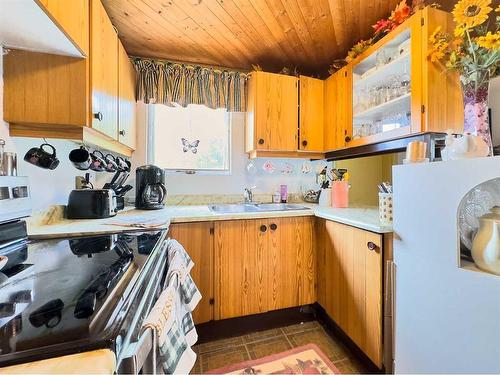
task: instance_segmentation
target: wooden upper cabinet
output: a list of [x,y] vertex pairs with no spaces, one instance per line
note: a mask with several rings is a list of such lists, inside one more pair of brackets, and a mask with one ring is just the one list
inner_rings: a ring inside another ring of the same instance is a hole
[[446,71],[442,64],[432,63],[428,57],[431,47],[429,38],[438,26],[443,31],[452,34],[455,26],[452,14],[430,7],[426,7],[419,14],[419,18],[414,21],[421,29],[421,35],[412,36],[412,51],[415,51],[415,57],[412,61],[412,76],[417,77],[418,81],[412,79],[412,84],[417,83],[418,92],[412,87],[412,96],[416,96],[412,100],[412,113],[422,113],[418,122],[412,122],[412,133],[425,132],[445,132],[450,129],[458,133],[463,132],[463,114],[464,108],[463,104],[459,73],[451,71]]
[[298,79],[295,77],[258,71],[252,73],[248,83],[248,105],[246,117],[246,151],[260,150],[277,151],[296,151],[298,147]]
[[119,40],[118,43],[118,92],[119,90],[118,113],[119,141],[124,144],[134,149],[136,145],[136,104],[135,95],[136,73],[135,69],[128,56],[123,46]]
[[89,0],[71,0],[68,7],[69,0],[36,0],[69,38],[82,53],[83,55],[88,56],[89,50]]
[[329,151],[346,147],[352,136],[352,128],[351,124],[352,120],[352,70],[350,66],[346,66],[332,75],[325,81],[324,88],[324,150]]
[[199,222],[195,223],[180,223],[172,224],[169,228],[169,237],[175,239],[184,247],[194,263],[194,266],[190,273],[202,296],[201,300],[193,312],[193,319],[196,324],[207,322],[213,319],[214,278],[214,249],[213,222]]
[[378,367],[382,368],[382,235],[326,220],[320,219],[316,221],[317,255],[317,269],[318,301],[328,314],[338,325]]
[[300,117],[299,128],[299,149],[310,151],[323,151],[324,147],[323,137],[324,121],[324,81],[319,79],[312,78],[300,75],[299,79],[300,85],[299,96],[299,113]]
[[114,139],[118,139],[118,38],[115,30],[100,0],[91,0],[91,82],[92,104],[91,123],[93,128],[105,134]]

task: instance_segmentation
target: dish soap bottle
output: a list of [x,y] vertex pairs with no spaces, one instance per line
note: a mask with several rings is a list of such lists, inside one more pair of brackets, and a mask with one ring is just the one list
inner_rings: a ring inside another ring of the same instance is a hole
[[288,197],[287,185],[280,185],[281,203],[287,203]]

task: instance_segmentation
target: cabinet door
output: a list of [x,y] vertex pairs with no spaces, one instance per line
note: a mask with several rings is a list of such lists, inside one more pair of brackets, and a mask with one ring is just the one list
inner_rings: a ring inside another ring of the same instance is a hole
[[323,151],[324,147],[324,85],[323,80],[303,76],[299,76],[300,86],[299,112],[300,116],[299,131],[299,149],[309,151]]
[[118,71],[119,75],[118,86],[119,91],[118,114],[119,138],[120,142],[134,149],[136,145],[136,103],[135,96],[136,74],[135,70],[124,48],[120,41],[118,41],[119,54],[118,59]]
[[352,72],[348,65],[332,75],[325,81],[324,88],[325,95],[324,100],[324,150],[327,151],[345,148],[352,135],[352,90],[351,86]]
[[45,9],[51,17],[60,27],[63,31],[72,41],[83,54],[88,56],[89,48],[89,0],[37,0]]
[[182,244],[193,261],[195,265],[191,271],[191,275],[199,290],[202,296],[201,300],[196,308],[193,312],[194,323],[199,324],[213,320],[214,276],[214,250],[213,223],[209,222],[200,222],[198,223],[192,223],[172,224],[169,229],[169,236]]
[[[319,302],[330,316],[340,327],[377,366],[382,367],[382,258],[381,253],[382,239],[380,235],[345,225],[321,219],[318,224],[319,238],[322,242],[319,261],[324,261],[324,266],[319,266],[318,282],[324,282],[323,286],[319,287]],[[375,246],[371,251],[367,246],[371,242]]]
[[[445,132],[450,129],[457,133],[463,133],[463,113],[464,109],[459,72],[446,71],[440,63],[432,63],[428,57],[431,46],[428,38],[439,26],[443,32],[453,33],[455,25],[452,14],[435,8],[427,7],[421,13],[421,17],[414,17],[412,25],[412,67],[412,114],[422,114],[415,116],[419,121],[412,121],[412,132]],[[419,85],[414,89],[413,82]],[[421,35],[415,30],[421,29]]]
[[268,304],[267,299],[268,294],[267,277],[267,266],[268,228],[267,220],[235,220],[235,221],[215,222],[215,271],[216,276],[215,319],[223,319],[259,313],[266,312]]
[[298,147],[298,95],[297,78],[295,77],[263,72],[253,72],[250,80],[255,80],[251,86],[255,92],[250,96],[254,99],[253,117],[254,135],[255,149],[260,150],[291,151],[296,151]]
[[269,220],[269,231],[268,268],[267,273],[269,280],[267,284],[268,296],[268,309],[273,310],[309,304],[316,302],[315,285],[315,257],[313,243],[313,220],[309,217],[294,217],[290,218],[278,218]]
[[114,139],[118,139],[118,40],[117,35],[100,0],[91,0],[91,79],[92,101],[92,127]]

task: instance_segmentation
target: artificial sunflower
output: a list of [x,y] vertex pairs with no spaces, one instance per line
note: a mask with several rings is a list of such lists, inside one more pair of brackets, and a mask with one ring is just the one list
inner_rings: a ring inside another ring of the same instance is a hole
[[481,47],[491,50],[499,49],[500,47],[500,32],[496,32],[495,34],[490,33],[492,32],[487,32],[487,34],[483,36],[478,37],[476,40],[477,44]]
[[485,22],[488,18],[488,16],[492,9],[490,6],[491,4],[491,0],[460,0],[455,6],[452,12],[454,17],[455,22],[462,27],[468,29],[480,25]]

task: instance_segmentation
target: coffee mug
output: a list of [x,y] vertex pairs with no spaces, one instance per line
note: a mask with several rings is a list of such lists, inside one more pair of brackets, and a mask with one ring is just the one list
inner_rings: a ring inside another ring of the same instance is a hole
[[[106,163],[104,159],[104,156],[102,152],[98,150],[94,150],[90,155],[92,160],[90,167],[90,169],[97,172],[101,172],[106,170]],[[100,156],[96,155],[100,153]]]
[[104,159],[106,164],[105,168],[107,172],[116,172],[118,168],[116,161],[114,156],[110,154],[106,154],[106,155]]
[[[34,147],[29,150],[24,157],[25,161],[41,168],[46,169],[54,170],[59,165],[59,161],[56,155],[56,151],[54,147],[48,143],[44,143],[39,147]],[[53,151],[50,153],[44,150],[45,145]]]
[[115,159],[118,169],[116,170],[120,171],[129,172],[130,170],[130,162],[129,162],[121,156],[119,156],[115,158]]
[[80,147],[80,148],[72,150],[69,155],[69,159],[77,169],[82,170],[87,170],[91,167],[92,160],[91,156],[88,150],[83,146]]

